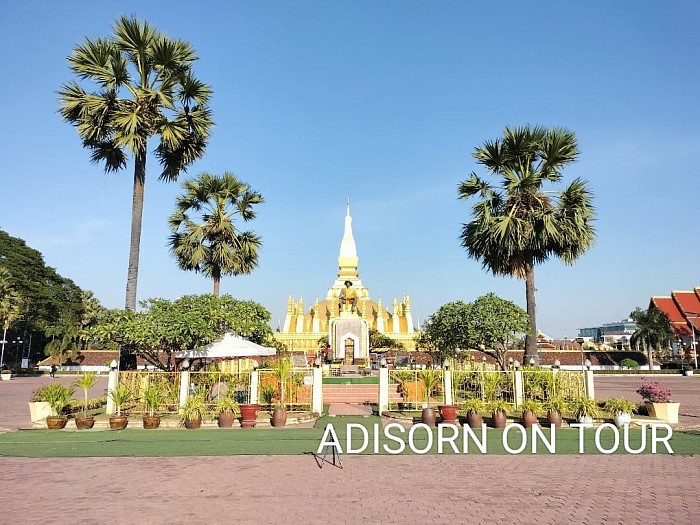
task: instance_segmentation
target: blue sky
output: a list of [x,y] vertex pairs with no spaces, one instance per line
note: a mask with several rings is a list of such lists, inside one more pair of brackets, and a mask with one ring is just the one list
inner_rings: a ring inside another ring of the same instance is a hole
[[[488,275],[459,245],[460,224],[469,220],[470,205],[457,200],[457,184],[478,168],[470,153],[485,140],[500,137],[504,125],[538,124],[564,126],[576,131],[583,154],[565,173],[565,182],[579,176],[589,181],[598,211],[598,244],[571,268],[554,259],[536,269],[539,329],[553,336],[574,336],[577,328],[619,320],[654,296],[698,285],[696,232],[700,138],[699,4],[690,1],[566,2],[425,2],[399,1],[202,2],[202,6],[187,2],[4,2],[0,7],[0,50],[3,66],[0,98],[5,125],[0,128],[2,154],[0,227],[43,253],[48,264],[111,307],[123,307],[129,239],[132,170],[108,175],[91,163],[73,128],[59,119],[55,91],[72,77],[65,57],[84,39],[108,35],[117,15],[137,15],[174,37],[190,41],[200,56],[194,72],[213,87],[212,112],[217,125],[205,156],[183,178],[202,172],[233,171],[266,199],[251,227],[264,238],[259,267],[250,276],[224,277],[221,292],[260,302],[273,313],[273,328],[284,315],[288,295],[303,296],[307,306],[326,291],[335,279],[346,198],[350,198],[362,280],[373,297],[386,303],[408,292],[420,322],[446,302],[473,299],[491,291],[524,306],[524,282]],[[179,270],[167,251],[167,220],[181,187],[157,181],[157,163],[151,158],[147,177],[138,299],[211,292],[211,283],[201,276]]]

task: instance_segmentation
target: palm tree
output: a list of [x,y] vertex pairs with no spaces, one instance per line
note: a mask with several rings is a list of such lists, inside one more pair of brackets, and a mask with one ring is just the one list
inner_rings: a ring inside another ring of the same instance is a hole
[[0,355],[0,368],[2,368],[4,361],[4,355],[7,332],[12,323],[21,317],[22,313],[23,299],[21,294],[12,285],[10,272],[5,267],[0,267],[0,321],[2,325],[3,332]]
[[121,16],[114,26],[112,37],[89,40],[75,47],[68,61],[79,81],[91,81],[96,87],[96,91],[88,92],[76,81],[64,84],[58,92],[62,118],[75,126],[85,148],[91,150],[91,162],[103,163],[106,173],[126,168],[128,154],[133,158],[134,164],[131,234],[125,308],[135,310],[144,190],[149,137],[159,136],[160,142],[154,152],[162,167],[160,180],[174,181],[189,165],[202,156],[213,124],[208,106],[211,89],[193,76],[192,65],[197,57],[189,42],[168,38],[146,22]]
[[258,265],[258,250],[261,245],[261,238],[250,231],[242,232],[235,227],[233,219],[236,215],[245,222],[254,219],[256,215],[252,205],[263,203],[263,198],[259,193],[250,189],[248,185],[238,180],[234,174],[226,172],[220,177],[203,172],[196,179],[183,182],[184,194],[178,197],[175,211],[168,220],[173,234],[169,237],[171,251],[181,269],[198,271],[214,281],[214,295],[218,297],[221,275],[232,275],[249,274]]
[[652,350],[655,349],[658,351],[667,346],[670,346],[671,341],[675,333],[673,326],[667,315],[656,307],[651,307],[645,311],[638,307],[630,314],[630,318],[636,323],[637,327],[630,339],[630,345],[639,348],[640,343],[648,355],[649,364],[653,366],[653,359]]
[[505,128],[503,138],[486,142],[472,154],[491,174],[500,178],[498,187],[491,185],[474,173],[459,185],[459,199],[468,199],[478,194],[480,200],[473,205],[471,222],[462,226],[461,243],[471,258],[481,261],[483,268],[489,270],[495,275],[508,275],[525,280],[527,310],[530,320],[530,333],[526,336],[525,363],[532,357],[538,362],[534,267],[555,255],[569,265],[594,244],[595,232],[591,224],[596,213],[591,203],[592,196],[583,180],[577,178],[563,191],[545,191],[545,183],[559,183],[562,179],[562,169],[577,158],[579,151],[574,133],[563,128],[525,127]]

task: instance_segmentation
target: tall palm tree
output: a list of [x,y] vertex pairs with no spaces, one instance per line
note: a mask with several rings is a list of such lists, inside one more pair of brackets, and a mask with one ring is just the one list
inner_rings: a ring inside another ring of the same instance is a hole
[[21,294],[13,287],[10,273],[5,267],[0,267],[0,320],[3,329],[0,356],[0,369],[4,363],[4,354],[7,337],[7,331],[12,324],[22,316],[23,299]]
[[255,218],[256,214],[252,205],[263,203],[263,198],[259,193],[250,189],[248,185],[238,180],[234,174],[226,172],[220,177],[203,172],[196,179],[183,182],[184,194],[178,197],[175,210],[168,220],[172,233],[170,240],[171,252],[176,259],[180,268],[200,272],[214,281],[214,295],[218,297],[221,275],[231,275],[248,274],[258,265],[258,250],[261,245],[261,238],[250,231],[240,231],[234,224],[234,217],[238,217],[246,222]]
[[579,150],[574,133],[563,128],[526,127],[505,127],[503,138],[484,142],[473,154],[479,164],[483,165],[489,173],[499,178],[497,187],[488,183],[473,172],[458,187],[459,199],[468,199],[478,194],[479,200],[473,205],[471,222],[462,225],[461,243],[471,258],[481,261],[483,268],[489,270],[495,275],[508,275],[525,280],[527,313],[530,319],[530,332],[526,338],[525,360],[533,358],[538,362],[534,267],[555,255],[569,265],[594,244],[595,231],[591,225],[596,213],[591,203],[592,196],[583,180],[577,178],[561,191],[545,191],[545,183],[559,183],[562,179],[562,169],[577,158]]
[[198,58],[188,42],[169,38],[146,22],[121,16],[114,26],[112,37],[89,40],[75,47],[68,61],[79,81],[92,83],[96,89],[89,93],[76,81],[63,85],[58,92],[62,117],[76,127],[84,147],[90,149],[92,162],[103,163],[106,173],[126,169],[129,154],[133,159],[134,165],[131,234],[125,308],[135,310],[146,165],[149,138],[157,136],[160,141],[154,152],[162,167],[160,180],[173,181],[193,162],[203,155],[213,122],[208,107],[211,89],[193,76],[192,64]]
[[649,365],[653,364],[653,360],[652,349],[659,351],[663,348],[670,346],[672,340],[675,334],[673,326],[667,315],[656,307],[651,307],[645,311],[638,307],[630,314],[630,318],[635,321],[637,327],[630,339],[630,345],[639,348],[640,342],[643,349],[648,353]]

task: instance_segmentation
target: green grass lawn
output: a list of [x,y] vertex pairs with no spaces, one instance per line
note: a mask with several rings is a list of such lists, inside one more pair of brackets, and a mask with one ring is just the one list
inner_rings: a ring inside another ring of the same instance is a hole
[[[375,423],[380,430],[379,449],[384,455],[383,444],[396,451],[398,444],[383,436],[380,418],[373,417],[325,417],[318,420],[315,428],[207,429],[192,430],[180,429],[167,429],[147,431],[141,429],[74,431],[29,430],[0,434],[0,456],[9,457],[125,457],[259,455],[298,455],[316,452],[327,424],[332,423],[342,447],[346,451],[347,423],[360,424],[368,429],[369,445],[364,454],[372,454]],[[700,432],[675,432],[669,443],[675,454],[700,454]],[[579,443],[578,430],[562,429],[556,432],[556,454],[577,454]],[[488,454],[507,454],[502,443],[503,430],[488,429],[486,444]],[[585,430],[584,435],[584,453],[598,454],[594,441],[595,430]],[[419,427],[415,432],[413,442],[416,448],[423,449],[429,444],[426,431]],[[606,448],[612,448],[614,435],[609,429],[601,433],[601,445]],[[630,432],[630,447],[639,448],[641,441],[641,431],[633,428]],[[363,442],[360,429],[352,432],[352,446],[359,449]],[[511,431],[509,441],[513,449],[521,443],[518,431]],[[437,429],[433,429],[433,445],[428,453],[437,454]],[[470,441],[466,451],[470,454],[479,454],[477,447]],[[528,430],[528,445],[522,453],[531,454],[531,435]],[[403,435],[394,430],[393,435],[402,437],[404,442],[408,443],[408,429]],[[646,454],[651,452],[650,440],[651,432],[647,431]],[[461,434],[456,442],[460,453],[463,449]],[[620,432],[620,446],[617,453],[625,453]],[[539,441],[538,453],[548,453]],[[444,453],[454,453],[447,443],[444,447]],[[660,446],[657,453],[667,453],[665,447]],[[403,453],[412,454],[408,446]]]

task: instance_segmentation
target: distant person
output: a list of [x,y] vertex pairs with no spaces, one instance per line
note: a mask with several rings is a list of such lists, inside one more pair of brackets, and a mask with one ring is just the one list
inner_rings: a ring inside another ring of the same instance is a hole
[[54,364],[51,365],[50,376],[51,378],[55,378],[55,375],[57,370],[57,366]]
[[339,297],[339,311],[348,310],[343,307],[347,304],[351,305],[350,306],[350,312],[356,312],[357,292],[353,287],[351,281],[347,280],[344,283],[345,287],[346,288],[342,289]]

